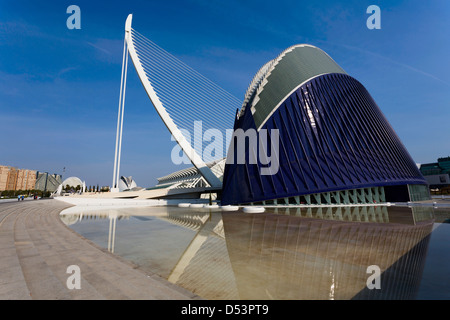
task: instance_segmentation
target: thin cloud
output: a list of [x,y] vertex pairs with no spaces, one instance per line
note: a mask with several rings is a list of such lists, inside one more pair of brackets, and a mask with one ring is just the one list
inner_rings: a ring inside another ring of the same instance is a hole
[[440,82],[450,87],[450,83],[447,82],[439,78],[434,75],[424,71],[411,66],[407,64],[396,61],[392,59],[376,53],[353,46],[343,44],[339,44],[331,43],[327,41],[322,41],[336,46],[340,46],[351,50],[357,51],[364,54],[373,56],[380,59],[384,60],[388,62],[396,65],[410,70],[414,72]]
[[95,49],[96,57],[99,61],[108,63],[109,64],[121,64],[122,62],[123,40],[113,39],[108,39],[100,38],[92,41],[86,41],[87,45]]
[[106,50],[106,49],[94,44],[94,43],[91,42],[87,42],[87,44],[100,51],[108,55],[112,55],[112,53],[108,50]]
[[77,67],[66,67],[68,68],[64,68],[59,71],[57,76],[58,78],[63,75],[71,71],[77,70],[79,68]]

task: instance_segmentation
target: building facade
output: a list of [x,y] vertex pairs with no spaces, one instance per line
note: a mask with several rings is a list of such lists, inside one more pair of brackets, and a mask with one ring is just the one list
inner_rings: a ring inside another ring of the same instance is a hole
[[50,174],[46,172],[42,172],[26,169],[19,169],[15,167],[0,165],[0,191],[11,190],[13,191],[18,190],[35,190],[48,191],[52,192],[56,190],[61,183],[62,179],[62,176],[58,174]]
[[36,177],[36,171],[32,170],[24,169],[19,169],[14,167],[8,166],[0,166],[0,191],[9,190],[30,190],[35,189]]
[[7,184],[9,173],[9,167],[7,166],[0,165],[0,191],[3,191],[7,189]]
[[47,172],[38,172],[37,171],[35,188],[36,190],[47,191],[53,192],[57,190],[59,185],[61,185],[62,181],[62,175],[56,174],[50,174]]
[[421,164],[420,166],[420,170],[424,177],[427,181],[432,189],[440,189],[445,188],[450,186],[450,157],[445,157],[441,158],[438,158],[438,161],[433,163]]
[[[244,144],[238,142],[238,136],[233,137],[228,152],[223,181],[222,204],[340,204],[409,201],[429,199],[429,192],[427,183],[406,149],[375,102],[362,84],[348,74],[321,49],[308,45],[296,45],[285,50],[275,59],[264,65],[255,76],[248,89],[241,110],[237,113],[234,128],[236,133],[239,128],[246,132],[253,130],[257,136],[255,143],[247,139]],[[275,170],[267,175],[268,162],[258,156],[265,153],[271,155],[271,160],[279,163]],[[245,163],[236,158],[239,153],[238,147],[244,145]],[[277,136],[276,142],[270,138]]]

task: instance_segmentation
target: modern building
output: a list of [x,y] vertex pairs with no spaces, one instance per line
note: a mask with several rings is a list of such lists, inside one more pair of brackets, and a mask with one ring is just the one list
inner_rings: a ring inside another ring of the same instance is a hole
[[62,183],[62,175],[56,174],[50,174],[47,172],[40,172],[38,171],[36,176],[37,176],[36,180],[35,189],[37,190],[53,192],[57,190],[58,186]]
[[[64,194],[69,194],[72,192],[77,192],[81,193],[86,191],[86,185],[84,181],[81,181],[81,179],[77,177],[69,177],[65,179],[65,180],[61,182],[61,176],[50,176],[50,180],[49,180],[51,187],[52,190],[46,189],[47,191],[51,191],[53,196],[56,196]],[[57,182],[58,184],[55,189],[55,186]],[[48,184],[47,187],[48,189]]]
[[432,189],[441,189],[445,187],[450,187],[450,157],[444,157],[442,158],[438,158],[438,161],[433,163],[421,164],[420,166],[420,170],[422,174]]
[[119,191],[136,191],[144,189],[139,187],[138,187],[136,182],[133,178],[132,176],[124,177],[126,176],[121,176],[120,180],[118,185]]
[[50,174],[46,172],[40,172],[35,170],[23,169],[19,169],[15,167],[10,166],[6,166],[0,165],[0,191],[9,190],[37,190],[54,192],[61,183],[62,176],[57,174]]
[[[158,188],[196,188],[211,187],[197,168],[192,167],[181,170],[177,171],[165,176],[158,178],[158,184],[155,186]],[[206,164],[211,170],[219,179],[221,181],[223,177],[224,168],[226,159],[220,159],[222,160],[213,161]]]
[[[265,64],[254,77],[246,93],[243,105],[236,117],[234,130],[242,129],[244,133],[254,129],[258,143],[253,143],[247,139],[245,143],[245,163],[239,163],[236,138],[233,138],[228,152],[223,183],[222,204],[333,204],[368,203],[392,201],[416,201],[430,198],[427,182],[376,103],[361,83],[349,75],[321,49],[310,45],[295,45],[285,50],[275,59]],[[271,158],[279,165],[271,173],[266,160],[258,157],[262,152],[272,153]],[[262,132],[272,138],[278,135],[277,141],[263,139]]]
[[61,184],[63,187],[64,188],[67,186],[74,189],[78,187],[79,187],[80,190],[85,184],[86,183],[82,182],[80,178],[76,177],[69,177],[65,179]]
[[[217,192],[223,204],[340,204],[415,201],[431,198],[427,182],[376,103],[361,83],[347,73],[321,49],[307,44],[293,46],[285,50],[276,58],[266,63],[256,74],[248,87],[243,103],[193,70],[132,28],[132,17],[130,13],[125,24],[124,49],[112,190],[118,191],[124,101],[127,63],[129,55],[150,100],[176,142],[193,167],[160,178],[156,188],[183,188],[208,187]],[[203,148],[203,141],[212,141],[211,137],[216,132],[227,138],[214,139],[214,148]],[[220,145],[225,140],[225,152],[221,152]],[[222,170],[215,170],[217,163],[222,163]],[[228,143],[228,131],[233,132]]]

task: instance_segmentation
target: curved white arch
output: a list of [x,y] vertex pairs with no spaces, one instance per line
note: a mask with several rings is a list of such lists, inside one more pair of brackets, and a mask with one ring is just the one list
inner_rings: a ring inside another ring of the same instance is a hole
[[131,34],[132,14],[129,14],[126,21],[125,28],[125,40],[128,46],[128,51],[132,60],[139,77],[153,105],[172,135],[193,164],[203,176],[208,183],[213,187],[221,187],[222,183],[206,164],[183,135],[166,110],[161,101],[156,94],[151,83],[146,75],[143,67],[136,51]]

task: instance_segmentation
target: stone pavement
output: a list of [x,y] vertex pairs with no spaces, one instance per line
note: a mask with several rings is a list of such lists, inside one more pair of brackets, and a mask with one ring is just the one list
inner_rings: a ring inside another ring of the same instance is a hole
[[[71,299],[92,300],[126,299],[139,300],[146,299],[170,300],[174,299],[180,300],[201,299],[194,294],[169,282],[155,274],[146,274],[131,263],[124,260],[95,245],[66,226],[59,218],[59,213],[72,205],[56,200],[34,200],[30,201],[0,203],[0,300],[20,300],[29,299],[46,300]],[[67,279],[73,275],[67,272],[67,268],[73,264],[80,268],[80,289],[69,289],[67,285]]]

